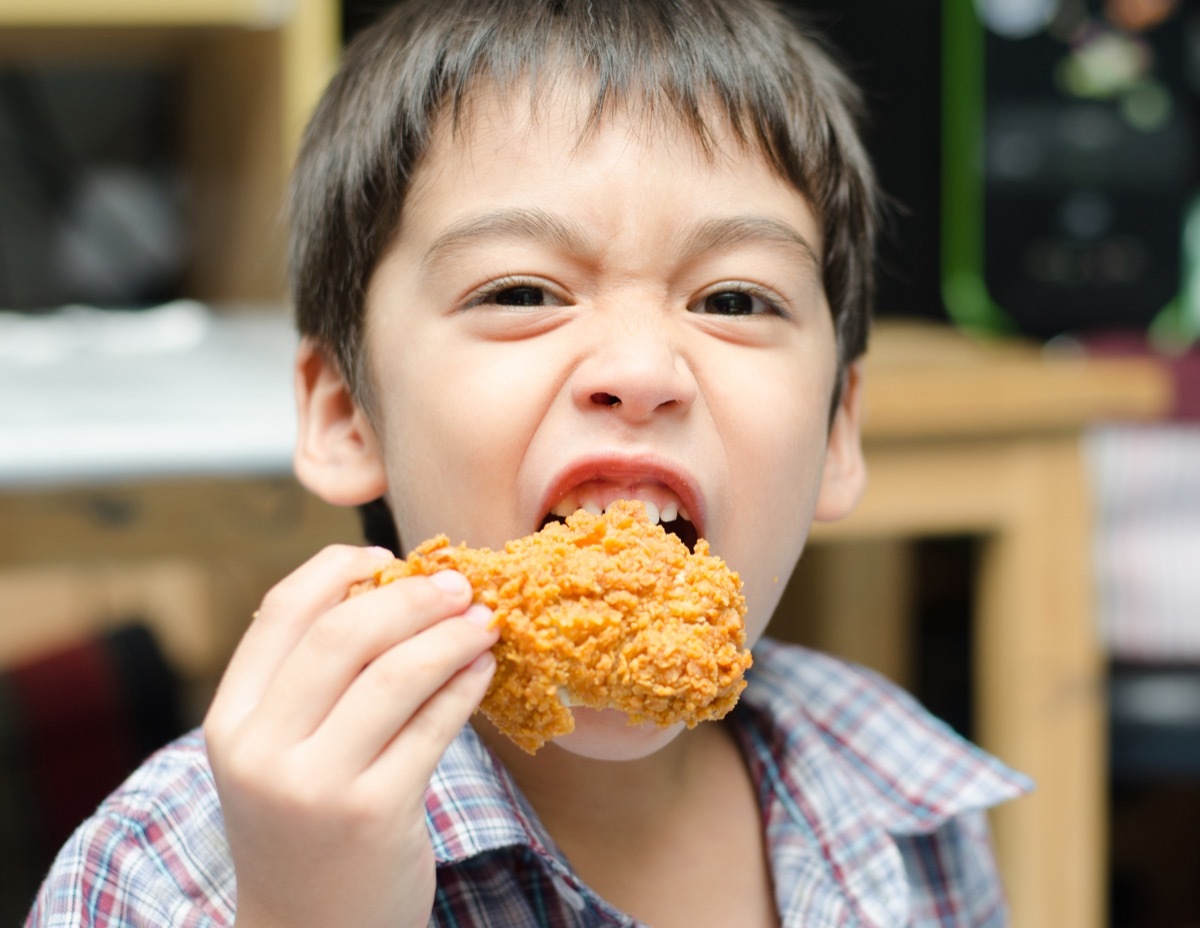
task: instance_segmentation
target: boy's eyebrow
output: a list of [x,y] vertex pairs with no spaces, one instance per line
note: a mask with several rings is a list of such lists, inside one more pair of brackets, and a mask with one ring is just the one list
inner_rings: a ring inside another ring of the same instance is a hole
[[[575,254],[591,254],[598,248],[581,223],[540,209],[515,207],[498,210],[466,219],[451,226],[435,239],[422,258],[422,267],[426,268],[447,254],[476,240],[491,238],[531,239],[547,242]],[[798,251],[813,270],[819,270],[820,262],[816,250],[800,231],[787,223],[763,216],[750,215],[709,219],[694,227],[683,244],[682,255],[687,259],[748,242],[761,242],[780,245]]]
[[799,251],[814,271],[819,270],[821,266],[817,251],[799,230],[784,222],[766,217],[753,215],[711,219],[699,224],[689,235],[684,244],[683,253],[686,258],[694,258],[709,252],[733,247],[746,242],[760,242],[779,245]]
[[451,226],[435,239],[422,258],[422,267],[427,267],[446,254],[479,239],[492,238],[532,239],[548,242],[564,250],[579,254],[589,254],[596,249],[582,225],[566,218],[536,208],[507,208],[468,218]]

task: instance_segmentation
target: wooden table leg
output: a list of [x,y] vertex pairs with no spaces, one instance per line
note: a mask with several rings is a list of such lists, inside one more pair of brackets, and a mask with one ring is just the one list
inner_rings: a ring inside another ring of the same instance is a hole
[[1010,898],[1013,925],[1023,928],[1095,928],[1104,924],[1105,768],[1103,665],[1092,605],[1090,516],[1079,439],[1067,436],[1011,443],[1002,450],[1001,486],[992,487],[1006,499],[1004,521],[984,541],[978,578],[975,665],[979,743],[1038,781],[1035,794],[995,810],[994,821],[997,850]]

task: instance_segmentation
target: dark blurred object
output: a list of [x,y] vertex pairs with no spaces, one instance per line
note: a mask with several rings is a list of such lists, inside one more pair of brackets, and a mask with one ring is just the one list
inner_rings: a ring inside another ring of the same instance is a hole
[[124,780],[148,754],[183,732],[180,683],[149,631],[141,625],[130,625],[100,637],[73,645],[0,673],[0,924],[20,925],[58,849],[101,800]]
[[1114,790],[1110,842],[1112,871],[1110,928],[1196,928],[1200,923],[1200,881],[1196,880],[1197,836],[1200,832],[1200,780],[1172,778],[1153,785],[1125,785]]
[[948,171],[945,254],[949,309],[953,317],[971,326],[1016,330],[1040,338],[1112,328],[1147,329],[1164,313],[1176,313],[1184,282],[1183,233],[1195,189],[1194,132],[1195,8],[1174,0],[1149,5],[1110,0],[947,0],[946,38]]
[[171,102],[172,81],[163,73],[146,69],[57,67],[45,66],[0,69],[0,309],[46,309],[73,302],[122,307],[159,304],[179,294],[184,261],[182,199],[174,150],[176,130]]
[[867,110],[864,137],[890,204],[880,253],[877,310],[879,316],[946,320],[941,294],[939,250],[940,234],[941,135],[940,6],[939,2],[901,3],[890,0],[787,0],[834,43],[842,62],[864,92]]
[[1185,778],[1194,779],[1200,788],[1200,665],[1183,665],[1118,663],[1111,670],[1109,700],[1111,767],[1114,781],[1124,785]]
[[1111,867],[1113,928],[1192,928],[1200,923],[1200,884],[1195,880],[1197,853],[1196,840],[1200,830],[1200,666],[1119,662],[1111,669],[1109,702],[1112,788]]
[[915,664],[911,689],[922,704],[967,739],[974,737],[975,700],[972,656],[976,651],[973,616],[973,600],[979,564],[979,539],[966,536],[942,536],[919,539],[914,546],[914,565],[915,571],[913,643]]

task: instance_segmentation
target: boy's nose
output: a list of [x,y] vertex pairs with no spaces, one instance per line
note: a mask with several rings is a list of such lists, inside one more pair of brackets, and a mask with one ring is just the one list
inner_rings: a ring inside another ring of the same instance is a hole
[[672,341],[666,326],[649,325],[636,331],[608,332],[599,337],[595,346],[575,370],[571,389],[576,403],[583,410],[607,409],[628,422],[644,421],[661,411],[687,408],[695,400],[698,388],[691,365]]

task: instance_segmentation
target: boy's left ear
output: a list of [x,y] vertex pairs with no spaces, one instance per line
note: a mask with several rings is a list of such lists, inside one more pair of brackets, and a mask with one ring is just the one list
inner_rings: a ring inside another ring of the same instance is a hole
[[311,338],[304,338],[299,348],[295,368],[295,388],[298,417],[298,431],[294,457],[294,470],[299,481],[317,496],[334,505],[355,506],[375,500],[384,495],[387,483],[382,453],[376,435],[366,415],[356,401],[337,364]]
[[843,388],[834,415],[828,441],[820,491],[814,516],[817,521],[834,521],[850,515],[866,488],[867,472],[861,442],[861,422],[863,369],[861,361],[857,361],[848,367]]

